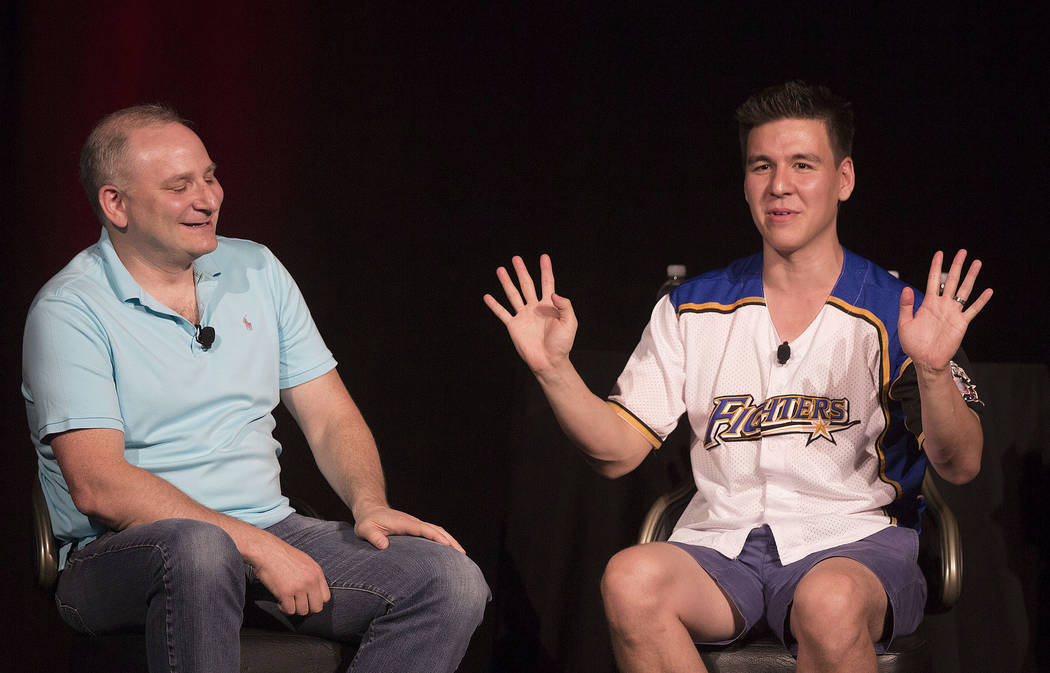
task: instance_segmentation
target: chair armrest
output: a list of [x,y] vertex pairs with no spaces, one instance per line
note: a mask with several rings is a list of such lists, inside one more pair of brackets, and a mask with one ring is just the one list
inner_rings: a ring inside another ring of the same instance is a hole
[[670,535],[675,524],[696,491],[695,483],[689,482],[659,497],[650,508],[643,521],[638,538],[638,543],[643,544],[656,541],[665,541]]
[[54,537],[49,512],[38,476],[34,477],[32,491],[33,526],[34,544],[34,562],[37,578],[37,583],[40,588],[49,592],[54,588],[58,574],[58,544]]
[[933,520],[937,528],[940,566],[938,570],[938,577],[941,582],[941,594],[939,602],[931,599],[927,605],[935,605],[938,611],[944,611],[955,605],[961,595],[963,563],[961,539],[957,519],[941,495],[929,470],[927,470],[923,480],[921,490],[926,502],[926,512]]

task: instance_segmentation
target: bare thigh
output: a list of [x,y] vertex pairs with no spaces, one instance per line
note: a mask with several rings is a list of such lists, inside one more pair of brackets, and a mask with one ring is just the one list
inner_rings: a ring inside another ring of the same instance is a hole
[[[632,547],[622,551],[610,560],[603,583],[603,593],[608,594],[614,591],[631,591],[637,601],[661,606],[661,611],[668,611],[678,618],[695,641],[712,642],[730,639],[743,628],[743,620],[721,588],[692,556],[678,546],[657,542]],[[615,609],[607,596],[607,609]]]

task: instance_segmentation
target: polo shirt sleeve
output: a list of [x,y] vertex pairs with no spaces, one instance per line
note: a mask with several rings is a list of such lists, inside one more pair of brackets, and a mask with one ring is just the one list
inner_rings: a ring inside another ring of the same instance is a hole
[[124,422],[117,396],[109,341],[104,328],[93,313],[74,295],[52,295],[39,298],[32,306],[27,317],[23,346],[23,391],[32,432],[46,445],[55,434],[75,429],[106,428],[124,431]]
[[654,448],[659,448],[668,435],[674,430],[685,410],[684,395],[685,371],[684,349],[676,311],[668,296],[664,296],[656,303],[649,323],[623,371],[619,377],[608,399],[620,416],[642,434]]
[[290,388],[318,377],[333,369],[337,363],[321,337],[300,289],[288,271],[267,248],[267,254],[271,261],[271,279],[278,319],[279,355],[279,387],[283,389]]

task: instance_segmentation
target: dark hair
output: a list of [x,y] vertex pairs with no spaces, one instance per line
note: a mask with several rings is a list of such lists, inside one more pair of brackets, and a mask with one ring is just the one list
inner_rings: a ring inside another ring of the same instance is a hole
[[122,109],[109,114],[96,124],[82,147],[80,158],[80,177],[82,185],[95,212],[104,225],[108,221],[99,203],[98,192],[103,185],[115,183],[123,170],[129,131],[149,126],[179,123],[188,127],[192,124],[184,119],[172,108],[163,104],[145,104]]
[[749,97],[736,111],[736,119],[739,125],[739,138],[743,162],[747,161],[746,153],[748,135],[752,129],[763,124],[782,119],[814,119],[822,121],[826,128],[836,163],[851,155],[854,132],[854,117],[851,104],[823,85],[810,85],[800,80],[769,87]]

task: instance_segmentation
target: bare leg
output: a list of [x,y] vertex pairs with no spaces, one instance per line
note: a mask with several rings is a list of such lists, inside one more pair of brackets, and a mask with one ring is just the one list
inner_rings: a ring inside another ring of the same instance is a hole
[[706,673],[705,669],[693,640],[716,641],[730,638],[742,628],[743,622],[721,589],[690,555],[678,547],[664,543],[650,543],[629,548],[615,555],[609,562],[602,580],[601,589],[617,662],[622,673]]
[[866,566],[850,558],[833,557],[818,563],[800,581],[795,591],[790,619],[791,632],[799,643],[797,672],[806,673],[845,672],[853,673],[875,673],[878,667],[873,643],[881,638],[885,622],[888,600],[881,582]]

